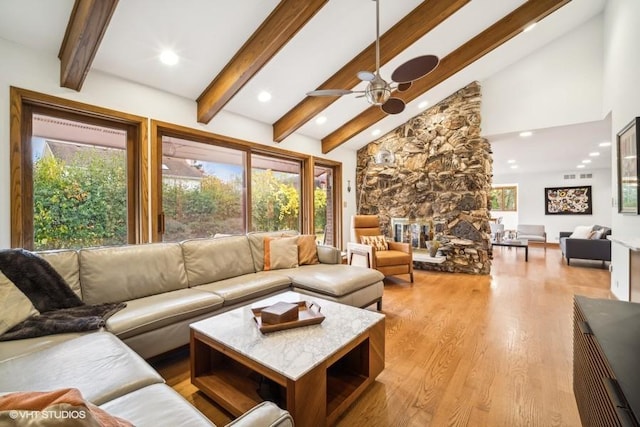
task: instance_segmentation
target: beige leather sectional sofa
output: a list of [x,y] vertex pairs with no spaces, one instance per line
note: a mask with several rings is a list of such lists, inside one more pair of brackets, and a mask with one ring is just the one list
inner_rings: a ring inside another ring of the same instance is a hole
[[[84,397],[115,415],[128,419],[138,426],[181,425],[210,425],[209,421],[165,384],[163,379],[143,360],[188,343],[190,323],[269,295],[291,290],[360,307],[382,302],[383,275],[375,270],[341,264],[340,251],[328,246],[317,246],[318,264],[265,271],[264,256],[264,239],[279,233],[258,233],[246,235],[184,241],[180,243],[162,243],[44,252],[40,253],[63,277],[85,303],[126,302],[128,306],[108,319],[105,331],[83,334],[65,334],[15,341],[0,342],[0,393],[73,387],[79,388]],[[250,425],[288,425],[287,413],[267,403],[246,416]]]

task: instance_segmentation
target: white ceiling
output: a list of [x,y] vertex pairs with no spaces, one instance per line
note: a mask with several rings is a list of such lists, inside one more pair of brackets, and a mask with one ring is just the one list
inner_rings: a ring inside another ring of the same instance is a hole
[[[561,172],[582,173],[595,169],[607,169],[611,167],[611,150],[613,146],[601,147],[600,143],[611,142],[611,121],[609,115],[605,120],[536,130],[532,130],[532,135],[527,137],[520,137],[519,132],[490,136],[488,137],[493,153],[493,172],[495,176],[522,173],[532,174],[553,171]],[[585,169],[576,168],[580,164],[585,164]],[[581,163],[584,160],[590,160],[588,164]],[[596,157],[589,154],[598,152]]]
[[[195,100],[277,5],[277,0],[124,0],[119,2],[92,65],[93,69]],[[226,110],[270,125],[301,101],[306,91],[313,90],[375,39],[375,3],[370,0],[334,0],[328,2],[298,33],[226,106]],[[370,131],[378,127],[384,134],[422,111],[416,106],[425,99],[432,105],[472,81],[485,79],[585,22],[602,11],[606,0],[574,0],[543,20],[534,31],[521,34],[409,104],[404,113],[388,117],[353,138],[344,145],[355,150],[374,139]],[[57,56],[74,0],[0,0],[0,38],[39,50],[44,54]],[[525,0],[473,0],[455,14],[381,69],[382,76],[388,79],[393,69],[410,58],[429,53],[444,56],[522,4]],[[503,135],[493,140],[496,172],[500,173],[501,158],[520,157],[519,171],[532,170],[549,164],[549,160],[533,164],[540,158],[524,152],[530,148],[540,150],[545,146],[558,147],[550,141],[563,141],[563,132],[584,132],[586,137],[604,130],[596,125],[586,124],[584,129],[572,126],[565,130],[551,129],[538,133],[526,142]],[[342,97],[323,112],[328,121],[321,126],[311,121],[297,131],[319,140],[369,106],[365,100],[352,95]],[[380,0],[381,28],[382,34],[417,6],[422,0]],[[163,66],[156,57],[164,48],[175,49],[181,60],[175,67]],[[270,103],[259,103],[255,97],[264,89],[274,94]],[[570,164],[556,166],[562,168],[574,168],[577,160],[572,158]]]

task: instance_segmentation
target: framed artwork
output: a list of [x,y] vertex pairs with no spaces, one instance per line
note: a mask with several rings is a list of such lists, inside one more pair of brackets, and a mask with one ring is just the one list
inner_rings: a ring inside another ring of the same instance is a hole
[[591,215],[593,209],[592,186],[575,186],[573,187],[559,187],[545,188],[545,215]]
[[618,210],[620,213],[633,214],[640,214],[638,203],[638,182],[640,165],[639,160],[637,155],[640,150],[640,136],[637,131],[640,124],[640,117],[636,117],[617,134],[617,166],[618,172],[617,176],[618,192]]

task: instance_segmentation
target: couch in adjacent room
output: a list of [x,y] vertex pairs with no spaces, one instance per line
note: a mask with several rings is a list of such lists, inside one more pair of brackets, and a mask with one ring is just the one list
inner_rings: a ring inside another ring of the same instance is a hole
[[607,262],[611,262],[611,241],[607,238],[611,233],[611,229],[607,227],[595,225],[597,226],[579,226],[572,232],[560,232],[560,246],[563,257],[567,260],[567,265],[570,265],[571,259],[577,259],[601,261],[603,265]]

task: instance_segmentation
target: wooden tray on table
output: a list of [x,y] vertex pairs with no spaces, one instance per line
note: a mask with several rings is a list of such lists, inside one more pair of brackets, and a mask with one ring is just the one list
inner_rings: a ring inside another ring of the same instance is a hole
[[268,307],[252,308],[254,319],[259,329],[263,333],[267,333],[304,326],[321,323],[326,317],[320,312],[321,307],[315,303],[306,301],[297,301],[298,309],[298,320],[274,324],[265,324],[262,322],[261,311]]

